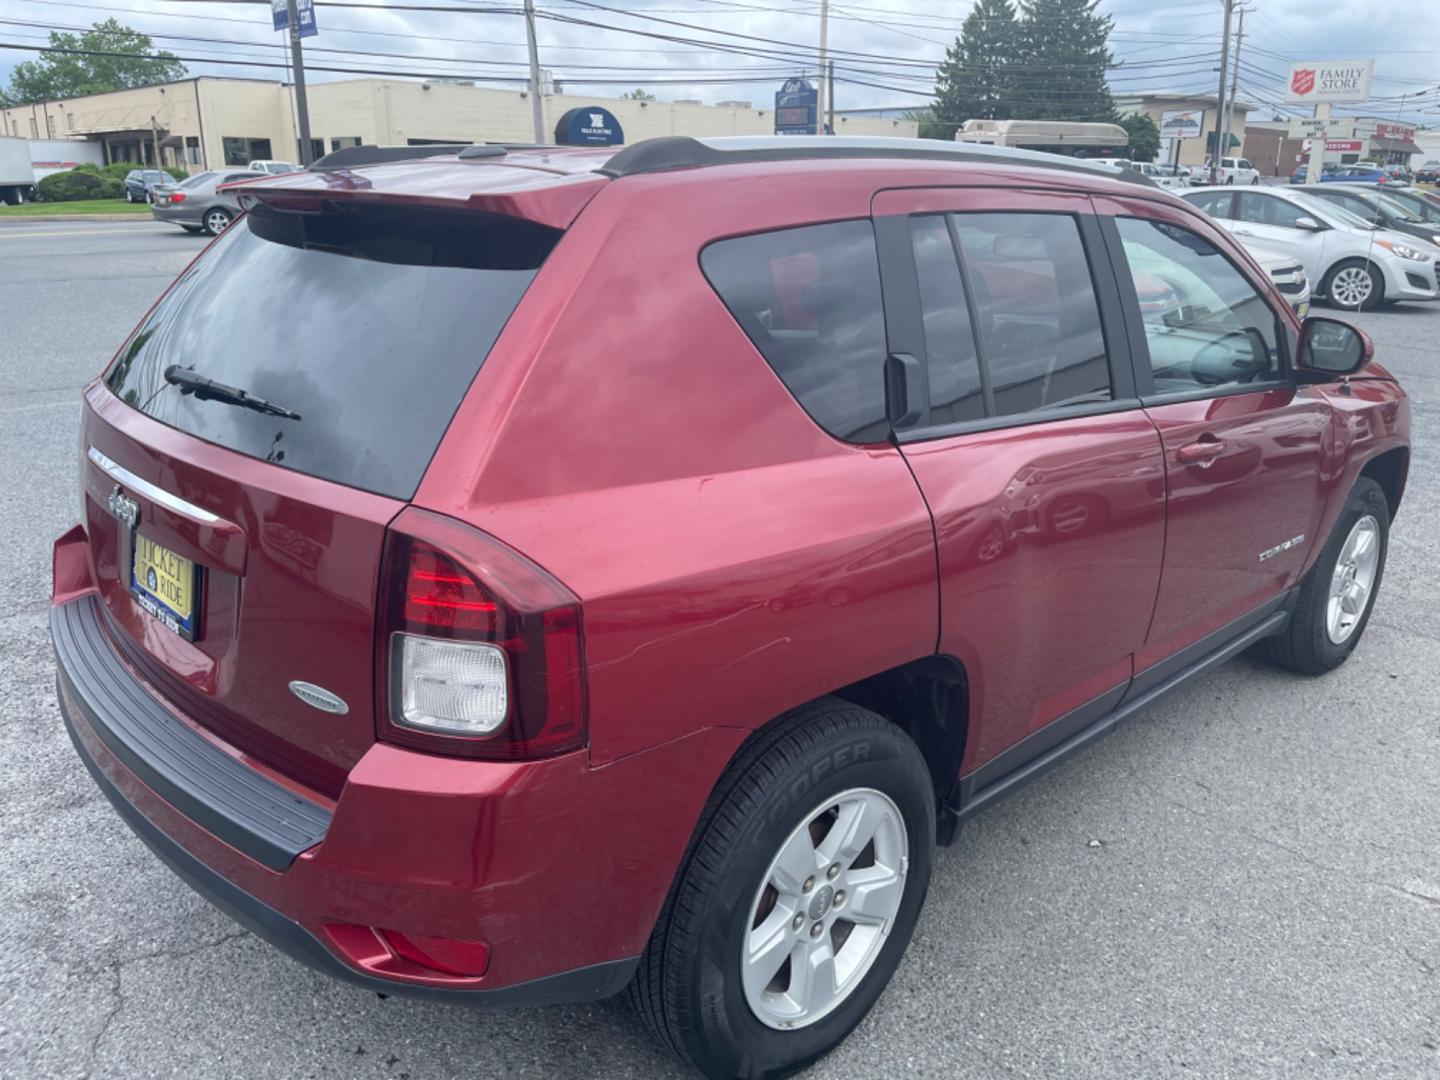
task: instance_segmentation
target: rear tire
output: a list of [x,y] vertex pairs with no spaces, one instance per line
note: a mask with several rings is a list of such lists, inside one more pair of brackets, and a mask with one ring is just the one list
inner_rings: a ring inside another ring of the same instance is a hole
[[[718,783],[701,817],[629,990],[630,1002],[656,1038],[709,1077],[779,1077],[804,1068],[834,1048],[861,1021],[880,996],[904,953],[928,888],[935,840],[935,796],[927,765],[909,737],[881,716],[829,697],[797,710],[750,740]],[[873,839],[841,843],[838,835],[852,824],[873,828]]]
[[1370,311],[1384,302],[1384,276],[1375,264],[1362,259],[1350,259],[1337,264],[1328,271],[1323,280],[1323,290],[1327,301],[1331,306],[1354,311]]
[[1346,660],[1362,637],[1380,587],[1388,551],[1389,511],[1385,493],[1375,481],[1363,476],[1356,483],[1321,555],[1302,581],[1294,610],[1284,633],[1260,642],[1262,655],[1275,665],[1306,675],[1319,675],[1334,669]]

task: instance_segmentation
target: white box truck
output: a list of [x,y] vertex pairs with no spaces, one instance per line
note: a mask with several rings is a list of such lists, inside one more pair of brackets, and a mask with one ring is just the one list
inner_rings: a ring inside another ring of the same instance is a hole
[[0,136],[0,201],[7,205],[13,205],[32,200],[35,196],[35,178],[28,139]]

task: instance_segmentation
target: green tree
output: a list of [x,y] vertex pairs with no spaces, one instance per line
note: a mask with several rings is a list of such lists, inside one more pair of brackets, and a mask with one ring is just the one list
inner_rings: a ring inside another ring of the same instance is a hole
[[978,0],[963,24],[954,44],[949,47],[938,72],[935,104],[920,129],[923,137],[952,139],[956,130],[968,119],[1006,119],[1013,116],[1014,89],[1010,69],[1019,37],[1015,9],[1010,0]]
[[1128,158],[1138,162],[1152,162],[1159,154],[1161,138],[1159,128],[1154,119],[1147,114],[1135,113],[1120,118],[1119,123],[1126,131],[1129,136]]
[[1107,46],[1113,23],[1110,17],[1095,13],[1099,0],[1021,0],[1018,46],[1012,70],[1016,72],[1012,116],[1018,118],[1089,122],[1115,121],[1115,111],[1105,74],[1113,65],[1113,57]]
[[632,91],[624,93],[620,96],[622,100],[649,101],[656,101],[656,96],[642,89],[638,88]]
[[122,25],[112,18],[95,24],[91,30],[78,34],[52,32],[49,36],[50,48],[74,51],[42,53],[37,59],[19,63],[12,74],[8,95],[18,105],[172,81],[186,77],[186,67],[172,53],[155,50],[149,36]]

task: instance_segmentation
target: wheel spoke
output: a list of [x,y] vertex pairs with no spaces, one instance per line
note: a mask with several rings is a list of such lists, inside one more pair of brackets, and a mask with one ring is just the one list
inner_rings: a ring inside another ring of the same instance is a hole
[[798,948],[792,962],[790,987],[787,996],[804,1012],[809,1013],[824,1009],[834,997],[837,989],[834,953],[829,938],[825,938]]
[[887,816],[887,810],[876,801],[864,797],[841,805],[838,817],[817,849],[823,864],[838,862],[847,867],[854,861],[875,836],[876,832]]
[[779,854],[771,874],[771,879],[783,895],[799,895],[806,880],[814,876],[822,863],[807,830],[802,828],[796,831]]
[[890,867],[878,866],[853,872],[846,878],[847,900],[840,917],[859,924],[883,924],[893,917],[898,909],[903,889],[903,881],[899,874]]
[[750,932],[746,960],[742,967],[742,974],[747,991],[753,995],[760,995],[774,978],[786,959],[796,947],[789,930],[791,912],[777,908],[761,926]]

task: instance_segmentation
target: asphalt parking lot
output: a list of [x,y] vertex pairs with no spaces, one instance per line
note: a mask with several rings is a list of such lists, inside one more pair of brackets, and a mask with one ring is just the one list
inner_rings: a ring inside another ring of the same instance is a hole
[[[1363,642],[1347,666],[1323,680],[1302,681],[1241,658],[1177,695],[979,819],[944,852],[910,954],[878,1007],[842,1048],[813,1071],[814,1077],[1440,1076],[1440,574],[1440,308],[1411,305],[1357,318],[1414,397],[1415,458],[1378,606]],[[650,1044],[623,1005],[494,1013],[385,998],[326,981],[248,936],[174,878],[122,824],[77,760],[59,721],[46,623],[50,542],[78,518],[78,394],[165,285],[205,241],[149,223],[0,224],[0,552],[0,1070],[6,1076],[187,1077],[660,1077],[684,1075]]]

